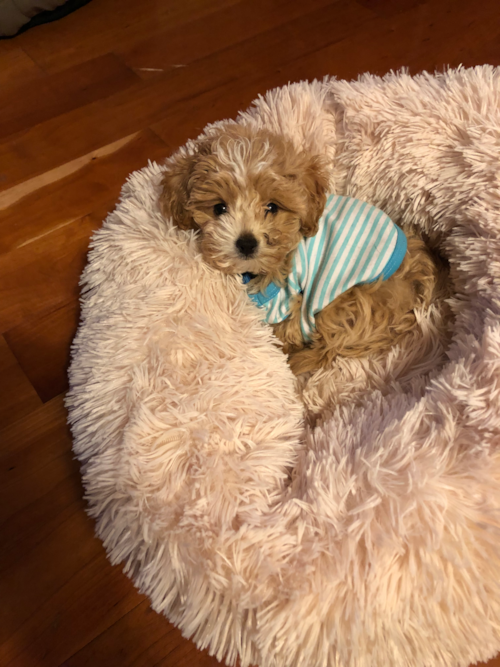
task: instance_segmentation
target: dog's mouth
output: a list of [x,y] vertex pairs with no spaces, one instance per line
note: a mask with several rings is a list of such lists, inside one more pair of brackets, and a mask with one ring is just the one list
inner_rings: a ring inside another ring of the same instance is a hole
[[207,264],[224,273],[236,275],[236,274],[251,273],[257,275],[263,275],[269,272],[259,247],[249,256],[239,251],[238,247],[231,248],[226,252],[221,252],[219,249],[215,250],[212,244],[204,246],[202,242],[202,254]]
[[248,230],[243,230],[237,237],[217,235],[211,230],[201,229],[199,237],[200,249],[206,263],[225,274],[238,275],[248,273],[258,276],[274,275],[281,267],[286,258],[286,250],[275,247],[270,247],[266,240]]
[[256,259],[245,259],[239,256],[219,254],[215,255],[216,254],[202,252],[205,262],[217,270],[223,273],[233,275],[244,274],[242,273],[263,274],[266,272]]
[[260,266],[256,260],[238,260],[230,263],[228,262],[214,263],[213,266],[224,273],[235,275],[244,274],[252,275],[252,277],[259,275],[266,275],[267,273],[264,267]]

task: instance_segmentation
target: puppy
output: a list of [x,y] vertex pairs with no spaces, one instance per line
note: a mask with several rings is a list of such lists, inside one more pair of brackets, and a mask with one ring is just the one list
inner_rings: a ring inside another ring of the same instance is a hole
[[[193,155],[178,154],[169,159],[163,179],[162,210],[180,229],[198,231],[200,251],[207,264],[225,273],[250,275],[249,291],[253,297],[266,294],[272,289],[286,288],[300,243],[315,236],[327,201],[328,179],[324,162],[320,157],[296,150],[292,143],[265,130],[257,131],[228,122],[198,141]],[[408,234],[406,254],[400,266],[388,279],[352,286],[316,312],[310,337],[305,334],[302,318],[304,310],[302,296],[297,290],[293,293],[285,319],[272,325],[276,335],[282,342],[293,372],[298,374],[329,365],[337,355],[359,357],[387,349],[416,327],[415,307],[430,304],[435,297],[439,278],[439,267],[421,239]]]

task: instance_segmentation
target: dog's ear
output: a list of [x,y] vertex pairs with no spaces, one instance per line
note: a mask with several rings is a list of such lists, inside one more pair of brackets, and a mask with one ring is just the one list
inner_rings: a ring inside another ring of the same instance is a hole
[[162,184],[163,188],[160,198],[160,206],[163,214],[167,217],[171,217],[175,225],[184,230],[198,230],[199,228],[193,219],[191,214],[187,207],[188,203],[192,177],[197,157],[196,155],[177,154],[167,161],[167,168],[163,175]]
[[326,171],[324,160],[319,156],[313,156],[307,160],[300,174],[299,179],[301,180],[306,202],[305,212],[301,219],[301,233],[306,237],[312,237],[317,233],[319,220],[323,212],[326,202],[328,186],[328,177]]

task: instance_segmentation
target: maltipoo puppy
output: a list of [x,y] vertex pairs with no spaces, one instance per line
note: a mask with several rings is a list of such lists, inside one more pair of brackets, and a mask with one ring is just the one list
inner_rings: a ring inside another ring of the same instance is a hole
[[244,276],[251,298],[263,309],[263,318],[272,325],[293,370],[297,374],[329,365],[336,356],[364,356],[390,347],[416,326],[415,307],[429,304],[435,298],[440,272],[434,259],[422,240],[412,235],[407,236],[381,211],[364,202],[328,193],[328,179],[324,162],[321,157],[297,150],[283,137],[229,122],[197,142],[194,154],[178,154],[169,159],[163,180],[162,209],[180,229],[198,231],[200,250],[205,261],[220,271]]

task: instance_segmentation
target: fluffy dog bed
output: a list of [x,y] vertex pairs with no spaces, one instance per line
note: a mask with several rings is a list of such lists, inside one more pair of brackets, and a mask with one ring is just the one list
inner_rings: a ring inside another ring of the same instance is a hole
[[500,70],[489,67],[413,77],[400,73],[381,78],[366,75],[356,82],[330,80],[292,85],[260,97],[237,121],[281,132],[330,159],[332,190],[368,200],[399,221],[420,227],[450,263],[454,282],[452,340],[446,347],[439,336],[442,308],[420,313],[420,332],[415,341],[380,358],[344,361],[297,382],[238,278],[221,275],[201,263],[192,234],[173,229],[157,209],[161,167],[155,164],[129,177],[118,206],[95,237],[83,280],[82,321],[74,345],[67,404],[91,513],[112,562],[121,564],[158,611],[164,613],[201,647],[232,664],[284,667],[380,667],[465,665],[495,655],[500,645]]

